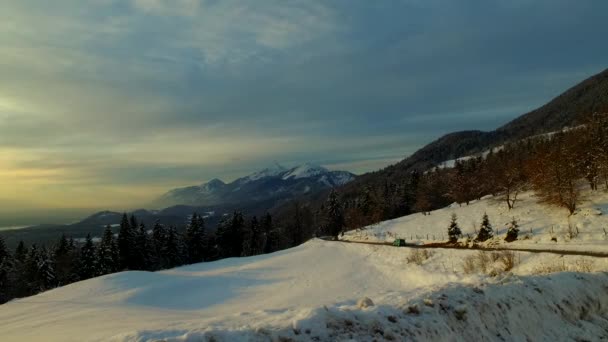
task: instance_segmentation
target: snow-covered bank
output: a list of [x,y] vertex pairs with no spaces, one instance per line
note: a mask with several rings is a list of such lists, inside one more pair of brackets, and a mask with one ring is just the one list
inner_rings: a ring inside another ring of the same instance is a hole
[[428,341],[537,341],[545,340],[560,341],[593,341],[608,336],[608,274],[585,274],[563,273],[554,276],[532,277],[511,277],[475,286],[453,285],[408,299],[392,294],[383,299],[386,304],[362,308],[347,302],[342,305],[290,312],[293,319],[290,324],[271,328],[248,328],[233,330],[212,327],[182,334],[177,331],[142,331],[121,336],[121,339],[137,340],[192,341],[374,341],[382,340],[391,341],[413,340]]
[[[0,341],[252,341],[417,340],[461,341],[482,340],[597,340],[608,335],[608,274],[608,258],[523,252],[501,254],[471,250],[417,249],[311,240],[301,246],[272,254],[197,264],[160,272],[124,272],[87,280],[0,306]],[[570,222],[578,231],[578,237],[568,237],[568,215],[561,209],[538,205],[531,194],[525,194],[514,210],[508,211],[504,205],[489,197],[468,206],[441,209],[426,216],[417,214],[378,224],[361,231],[348,233],[345,238],[389,241],[396,237],[418,236],[418,243],[445,235],[451,214],[456,212],[463,232],[471,234],[486,211],[499,235],[504,235],[506,223],[514,216],[520,222],[522,240],[508,245],[529,248],[578,249],[608,251],[603,229],[607,226],[608,194],[591,195]],[[357,301],[368,296],[375,305],[365,308],[357,307]],[[492,242],[505,245],[502,239]]]
[[[487,213],[493,226],[497,238],[487,243],[494,245],[503,245],[517,248],[536,249],[550,249],[597,252],[608,252],[608,194],[604,192],[584,192],[584,200],[575,214],[569,217],[566,209],[540,204],[532,192],[521,193],[514,209],[508,210],[507,205],[498,198],[489,197],[461,206],[455,204],[449,207],[433,211],[430,215],[414,214],[373,225],[362,230],[348,232],[344,239],[370,241],[391,241],[395,238],[402,238],[411,243],[423,243],[447,241],[447,230],[452,213],[457,213],[459,225],[464,235],[474,238],[481,222],[483,214]],[[504,238],[508,225],[514,219],[518,222],[520,231],[519,240],[511,243],[505,243]]]
[[[513,278],[494,277],[464,271],[466,259],[475,255],[476,251],[438,250],[418,264],[408,263],[411,249],[312,240],[302,246],[273,254],[246,258],[237,258],[188,266],[162,272],[125,272],[91,279],[0,306],[0,329],[3,341],[101,341],[198,340],[203,335],[226,341],[239,340],[248,341],[271,340],[269,336],[283,336],[298,340],[346,338],[351,334],[361,334],[362,339],[372,336],[369,331],[379,319],[386,337],[392,335],[399,341],[401,335],[429,330],[420,339],[433,335],[441,340],[450,327],[454,313],[443,313],[437,296],[447,294],[451,307],[467,305],[469,324],[477,321],[477,311],[493,302],[495,296],[506,300],[519,292],[520,302],[510,302],[515,316],[528,310],[532,299],[538,307],[537,316],[555,315],[545,309],[564,300],[583,303],[590,294],[604,303],[608,281],[603,274],[587,275],[581,280],[574,274],[527,279],[526,276],[542,273],[552,265],[565,265],[567,270],[575,270],[579,262],[585,261],[587,271],[608,271],[608,259],[547,254],[518,253]],[[402,314],[403,308],[422,301],[428,297],[434,301],[434,307],[419,306],[420,316]],[[536,297],[530,284],[539,280],[553,297]],[[376,306],[364,310],[356,309],[356,301],[364,297],[372,298]],[[528,315],[522,320],[516,320],[508,329],[518,329]],[[546,336],[539,330],[525,332],[533,336]],[[503,278],[508,286],[503,294],[499,294]],[[484,297],[477,294],[475,288],[486,288]]]

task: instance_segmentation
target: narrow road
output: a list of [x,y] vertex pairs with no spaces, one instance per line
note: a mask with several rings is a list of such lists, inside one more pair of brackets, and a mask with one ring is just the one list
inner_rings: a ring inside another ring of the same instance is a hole
[[[461,246],[439,245],[420,245],[406,244],[406,246],[395,248],[405,248],[428,249],[450,249],[471,250],[494,251],[514,251],[536,253],[549,253],[561,255],[572,255],[608,258],[608,252],[604,253],[600,252],[576,251],[545,249],[508,248],[496,247],[469,247]],[[388,242],[367,242],[363,241],[341,240],[336,241],[334,240],[325,240],[328,241],[358,244],[377,245],[381,245],[393,247],[392,243]]]

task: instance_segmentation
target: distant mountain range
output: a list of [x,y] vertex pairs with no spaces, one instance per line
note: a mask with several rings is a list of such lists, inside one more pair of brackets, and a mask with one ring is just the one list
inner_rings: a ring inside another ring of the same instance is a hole
[[322,166],[308,163],[289,168],[276,164],[226,184],[218,178],[198,186],[192,186],[174,189],[167,192],[154,202],[154,207],[166,207],[176,205],[184,205],[205,206],[285,199],[316,192],[320,190],[341,186],[355,179],[355,175],[346,171],[330,171]]

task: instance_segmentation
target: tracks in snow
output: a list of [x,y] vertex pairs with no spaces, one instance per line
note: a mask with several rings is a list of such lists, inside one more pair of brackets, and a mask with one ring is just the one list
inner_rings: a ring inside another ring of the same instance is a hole
[[478,247],[480,246],[471,247],[452,245],[441,245],[437,244],[431,245],[419,245],[407,244],[406,246],[398,247],[394,246],[389,242],[380,242],[345,240],[325,240],[327,241],[347,243],[388,246],[398,248],[432,249],[447,249],[470,250],[495,251],[514,251],[536,253],[549,253],[561,255],[589,256],[593,257],[608,258],[608,253],[581,251],[547,249],[510,248],[496,247]]

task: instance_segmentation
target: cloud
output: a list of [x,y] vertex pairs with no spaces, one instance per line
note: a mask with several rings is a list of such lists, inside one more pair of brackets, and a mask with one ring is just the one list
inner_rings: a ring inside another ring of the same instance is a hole
[[7,3],[0,14],[0,75],[0,166],[1,200],[13,199],[20,206],[35,195],[41,205],[135,205],[172,186],[198,183],[214,177],[231,180],[275,160],[288,163],[311,161],[361,172],[378,168],[410,153],[440,135],[456,129],[491,129],[526,111],[540,105],[578,81],[605,68],[606,44],[599,44],[608,32],[608,27],[602,24],[608,3],[601,1],[502,1],[360,1],[272,0],[258,1],[132,0],[54,1],[52,7],[26,0]]

